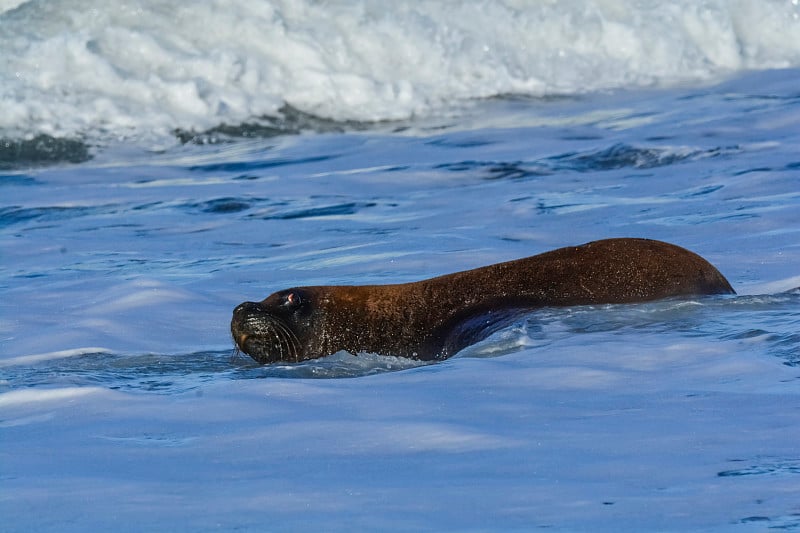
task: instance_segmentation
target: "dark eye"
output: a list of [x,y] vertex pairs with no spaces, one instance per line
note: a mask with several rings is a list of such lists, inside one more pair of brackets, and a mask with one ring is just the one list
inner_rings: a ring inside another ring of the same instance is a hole
[[282,305],[286,307],[293,308],[299,306],[301,303],[301,298],[297,293],[293,292],[288,292],[284,297]]

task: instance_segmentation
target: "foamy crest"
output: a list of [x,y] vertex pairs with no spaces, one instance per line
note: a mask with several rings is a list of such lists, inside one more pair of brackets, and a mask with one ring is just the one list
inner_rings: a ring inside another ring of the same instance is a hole
[[68,388],[48,389],[23,389],[0,393],[0,408],[4,408],[40,402],[60,401],[60,402],[92,394],[105,393],[105,389],[97,387],[66,387]]
[[171,138],[176,129],[200,131],[224,124],[237,124],[276,113],[287,104],[296,109],[336,120],[380,121],[426,115],[474,99],[513,93],[529,95],[567,94],[611,88],[694,82],[742,69],[785,67],[800,65],[800,8],[796,2],[753,0],[696,2],[689,0],[669,2],[618,0],[575,2],[424,2],[389,3],[376,0],[337,1],[287,0],[266,3],[243,0],[202,0],[184,4],[159,0],[142,0],[134,4],[78,0],[58,2],[5,0],[0,7],[0,138],[31,138],[40,134],[69,137],[158,139]]

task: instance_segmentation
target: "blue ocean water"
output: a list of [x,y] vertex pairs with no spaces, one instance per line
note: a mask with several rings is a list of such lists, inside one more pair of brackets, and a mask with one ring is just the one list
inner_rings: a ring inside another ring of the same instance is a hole
[[[753,531],[800,528],[800,67],[797,6],[791,2],[667,2],[660,11],[642,3],[610,2],[526,7],[502,2],[474,7],[412,3],[383,12],[372,2],[293,3],[203,2],[174,14],[173,32],[164,33],[166,3],[148,2],[108,8],[76,0],[48,10],[44,1],[0,4],[0,47],[16,54],[2,54],[0,141],[0,508],[4,530],[204,530],[407,531],[652,530]],[[704,255],[730,280],[738,295],[624,305],[539,310],[445,362],[428,364],[368,354],[335,356],[302,364],[262,366],[235,352],[228,328],[233,306],[293,285],[406,282],[618,235],[663,239]],[[507,28],[490,39],[480,40],[486,27]],[[64,70],[65,59],[88,70]]]

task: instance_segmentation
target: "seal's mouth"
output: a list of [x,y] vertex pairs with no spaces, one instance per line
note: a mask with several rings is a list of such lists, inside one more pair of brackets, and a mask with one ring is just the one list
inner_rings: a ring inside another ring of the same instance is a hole
[[263,309],[259,303],[246,302],[236,307],[231,323],[231,333],[238,348],[258,362],[264,364],[279,362],[298,362],[300,358],[301,347],[296,335],[282,320]]
[[246,342],[249,336],[243,333],[238,335],[234,334],[234,340],[238,348],[246,353],[248,353],[245,349]]

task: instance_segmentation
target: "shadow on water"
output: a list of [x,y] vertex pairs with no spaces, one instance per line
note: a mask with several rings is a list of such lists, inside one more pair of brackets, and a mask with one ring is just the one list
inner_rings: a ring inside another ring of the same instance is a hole
[[[512,324],[483,341],[462,351],[456,358],[496,357],[525,350],[544,349],[562,339],[585,335],[587,345],[602,339],[624,337],[632,342],[655,338],[670,343],[689,338],[717,342],[742,342],[742,349],[764,351],[789,366],[800,366],[800,289],[784,293],[764,296],[710,297],[688,300],[670,300],[641,304],[547,308],[527,313]],[[86,353],[48,359],[32,364],[7,364],[0,367],[0,392],[23,388],[48,387],[98,386],[118,390],[164,394],[182,393],[222,380],[278,378],[283,379],[320,379],[360,377],[421,367],[431,363],[371,354],[352,355],[342,352],[322,359],[290,364],[260,365],[243,354],[236,354],[232,349],[171,355],[155,354],[127,355],[104,352]]]

